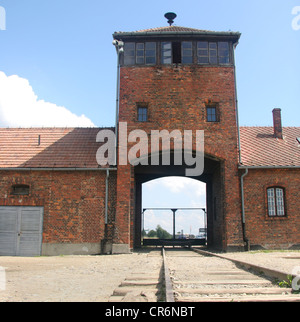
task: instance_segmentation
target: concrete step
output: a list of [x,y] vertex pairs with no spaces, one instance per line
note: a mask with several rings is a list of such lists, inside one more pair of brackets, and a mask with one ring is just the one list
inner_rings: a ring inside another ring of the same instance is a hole
[[158,275],[152,275],[150,276],[145,274],[143,275],[135,275],[129,276],[125,278],[126,281],[143,280],[158,280]]
[[139,293],[146,292],[152,292],[155,294],[159,292],[160,291],[156,288],[146,288],[146,290],[143,286],[142,288],[140,287],[134,286],[136,287],[119,287],[114,290],[113,295],[114,296],[124,296],[128,293],[133,292],[141,292]]
[[147,290],[140,291],[134,290],[136,291],[131,291],[126,294],[123,299],[122,302],[157,302],[157,297],[156,292],[149,291]]
[[156,279],[152,279],[154,280],[126,280],[121,283],[121,286],[156,286],[160,284],[161,283],[160,280]]

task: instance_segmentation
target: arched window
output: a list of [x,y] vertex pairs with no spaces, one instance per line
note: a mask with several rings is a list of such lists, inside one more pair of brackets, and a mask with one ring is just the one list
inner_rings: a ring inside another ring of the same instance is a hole
[[19,184],[15,185],[13,185],[12,188],[12,195],[29,195],[29,189],[30,189],[29,185]]
[[282,217],[286,215],[285,208],[285,192],[283,188],[281,187],[271,187],[267,189],[268,207],[268,215],[271,217],[276,217],[274,216]]

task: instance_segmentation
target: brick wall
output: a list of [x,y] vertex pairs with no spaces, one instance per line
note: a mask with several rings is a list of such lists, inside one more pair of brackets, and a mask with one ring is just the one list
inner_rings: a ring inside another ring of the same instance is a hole
[[[296,247],[300,248],[300,197],[299,190],[300,182],[299,169],[289,170],[278,169],[266,170],[250,170],[248,176],[245,177],[245,202],[246,232],[247,236],[250,241],[252,248],[260,246],[267,248],[285,248]],[[286,217],[268,217],[267,188],[272,186],[279,186],[285,189],[285,195]]]
[[[72,244],[91,243],[100,243],[104,238],[105,222],[105,188],[106,172],[102,171],[34,171],[1,171],[0,176],[0,206],[44,206],[43,231],[43,243],[68,243]],[[109,204],[109,220],[110,234],[108,234],[108,238],[112,239],[113,232],[111,226],[114,226],[115,214],[115,196],[116,174],[111,171],[109,189],[110,193]],[[13,196],[11,193],[11,186],[15,184],[25,184],[30,186],[30,194],[27,196]]]

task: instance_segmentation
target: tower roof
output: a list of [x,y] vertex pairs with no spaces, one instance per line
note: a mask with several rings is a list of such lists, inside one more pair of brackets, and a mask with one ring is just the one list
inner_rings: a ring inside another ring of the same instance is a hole
[[222,31],[212,31],[192,28],[180,26],[176,26],[172,25],[173,26],[168,26],[153,28],[145,29],[136,31],[126,32],[119,31],[114,33],[113,37],[118,39],[146,37],[159,37],[182,36],[192,36],[197,37],[201,36],[208,37],[226,37],[231,38],[236,41],[238,41],[241,35],[239,32],[235,32],[229,31],[226,32]]

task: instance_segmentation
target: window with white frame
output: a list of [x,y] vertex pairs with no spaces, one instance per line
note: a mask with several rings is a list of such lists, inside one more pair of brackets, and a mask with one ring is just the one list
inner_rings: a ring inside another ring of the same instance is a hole
[[285,210],[285,196],[284,189],[280,187],[271,187],[267,189],[268,207],[268,215],[271,217],[282,217],[286,215]]

